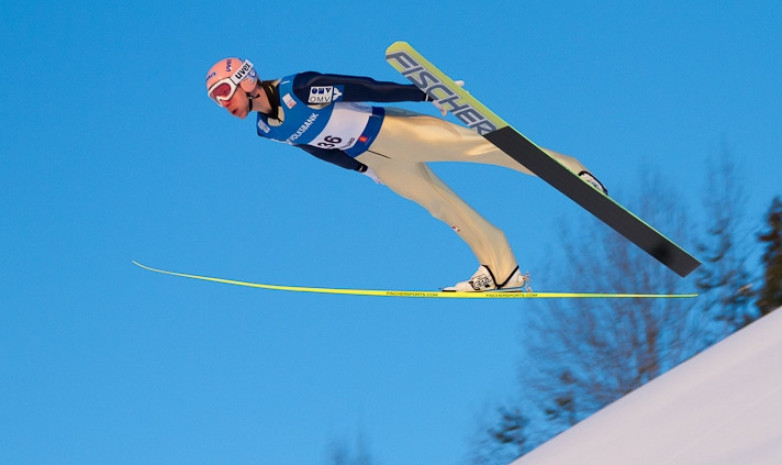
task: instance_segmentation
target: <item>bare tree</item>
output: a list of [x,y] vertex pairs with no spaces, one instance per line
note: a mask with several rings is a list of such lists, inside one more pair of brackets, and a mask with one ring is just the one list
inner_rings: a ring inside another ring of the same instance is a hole
[[710,328],[709,342],[713,343],[747,325],[759,317],[759,313],[751,305],[753,297],[752,279],[745,263],[750,254],[750,242],[745,239],[751,235],[746,231],[744,213],[747,200],[743,188],[744,182],[739,165],[735,162],[730,149],[725,145],[719,159],[707,163],[707,179],[703,204],[707,223],[702,240],[698,240],[697,249],[703,264],[697,271],[697,285],[701,295],[701,304],[714,323]]
[[534,446],[528,433],[528,427],[531,421],[519,407],[510,408],[501,406],[491,408],[488,416],[479,419],[477,423],[478,427],[470,448],[468,463],[472,465],[506,465],[516,458],[529,451]]
[[[654,299],[556,301],[550,303],[545,311],[527,314],[528,338],[524,344],[528,355],[544,361],[537,370],[523,370],[522,379],[535,384],[549,395],[552,378],[563,388],[550,398],[561,404],[563,399],[572,399],[555,409],[576,412],[558,416],[564,423],[580,420],[583,416],[649,381],[694,353],[699,347],[689,344],[694,327],[691,313],[694,308],[694,300],[662,300]],[[631,293],[676,293],[691,290],[691,283],[682,279],[652,259],[644,252],[598,222],[579,228],[564,228],[562,279],[567,285],[595,291]],[[629,205],[645,220],[680,241],[690,234],[688,217],[678,201],[681,197],[658,176],[646,171],[642,181],[640,195]]]
[[372,465],[373,461],[368,449],[364,436],[360,433],[352,446],[349,441],[345,440],[333,441],[329,448],[329,465]]
[[[494,439],[495,447],[501,455],[514,451],[520,454],[579,421],[600,408],[653,379],[703,348],[705,324],[694,299],[581,299],[543,302],[538,310],[526,309],[522,314],[522,361],[519,366],[520,396],[518,407],[499,409],[500,419],[483,432],[485,438]],[[581,217],[563,223],[560,247],[561,262],[548,264],[564,290],[625,293],[675,293],[692,292],[694,285],[691,279],[682,279],[598,221]],[[679,195],[659,177],[645,170],[637,197],[628,203],[631,209],[648,222],[680,242],[693,233]],[[482,457],[482,465],[494,465],[490,458]]]

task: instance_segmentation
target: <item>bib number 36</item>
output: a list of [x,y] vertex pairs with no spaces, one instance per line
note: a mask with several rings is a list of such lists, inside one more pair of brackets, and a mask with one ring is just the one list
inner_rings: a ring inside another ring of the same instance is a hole
[[318,147],[329,148],[333,148],[338,146],[342,142],[342,138],[335,136],[325,136],[322,141],[317,143]]

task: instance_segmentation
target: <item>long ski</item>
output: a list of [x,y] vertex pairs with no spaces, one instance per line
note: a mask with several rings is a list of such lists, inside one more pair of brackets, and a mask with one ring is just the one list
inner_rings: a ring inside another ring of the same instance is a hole
[[312,287],[266,284],[215,277],[183,273],[155,268],[133,261],[135,265],[143,269],[157,273],[198,280],[260,289],[306,293],[379,297],[436,298],[461,299],[554,299],[577,298],[607,298],[640,299],[654,298],[658,299],[687,298],[697,297],[697,294],[633,294],[599,293],[547,292],[532,292],[508,290],[504,291],[468,292],[455,292],[416,290],[389,290]]
[[397,70],[466,125],[476,131],[501,150],[574,201],[623,236],[682,277],[686,276],[701,264],[697,259],[614,200],[595,189],[542,150],[535,144],[494,113],[425,58],[406,42],[393,43],[386,51],[386,60]]

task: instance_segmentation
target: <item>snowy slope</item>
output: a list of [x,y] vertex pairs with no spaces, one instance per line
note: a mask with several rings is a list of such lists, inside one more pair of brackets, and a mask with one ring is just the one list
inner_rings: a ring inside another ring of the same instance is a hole
[[648,384],[617,401],[513,463],[513,465],[599,465],[735,465],[782,465],[782,311],[775,311]]

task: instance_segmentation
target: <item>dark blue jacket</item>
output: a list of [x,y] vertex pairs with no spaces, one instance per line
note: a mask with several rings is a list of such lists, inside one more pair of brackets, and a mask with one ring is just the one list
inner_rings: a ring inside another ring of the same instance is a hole
[[[425,93],[412,84],[401,84],[393,82],[384,82],[365,77],[330,74],[323,74],[315,72],[305,72],[294,75],[293,81],[293,92],[299,100],[315,104],[330,103],[330,94],[319,100],[317,94],[322,88],[333,87],[339,89],[339,100],[345,102],[376,102],[380,103],[397,102],[417,102],[429,100]],[[312,145],[295,145],[316,157],[344,168],[364,172],[367,167],[343,151],[324,149]],[[266,81],[262,84],[272,105],[272,115],[277,114],[277,109],[283,104],[277,88],[270,81]]]

